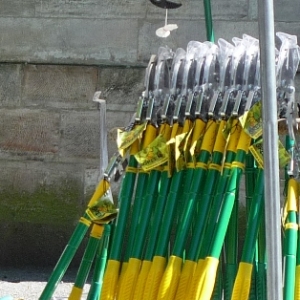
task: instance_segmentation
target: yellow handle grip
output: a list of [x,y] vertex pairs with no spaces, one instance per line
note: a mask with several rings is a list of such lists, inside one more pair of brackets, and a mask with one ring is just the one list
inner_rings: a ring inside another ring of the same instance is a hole
[[120,266],[120,262],[115,260],[108,260],[107,267],[104,275],[102,288],[100,300],[114,300],[117,290],[117,286],[119,275]]
[[142,263],[141,270],[139,274],[134,292],[133,300],[139,300],[143,299],[143,296],[144,290],[149,272],[151,267],[152,262],[150,261],[143,261]]
[[201,150],[204,150],[211,153],[213,149],[215,143],[217,131],[218,127],[216,122],[212,120],[209,120],[206,126],[201,146]]
[[298,211],[297,207],[298,195],[298,183],[294,178],[290,178],[288,181],[287,201],[286,206],[286,210],[287,212],[292,211]]
[[248,263],[242,262],[240,262],[239,266],[234,285],[231,300],[233,300],[248,299],[250,292],[251,283],[252,271],[253,265]]
[[122,262],[121,269],[121,271],[118,279],[117,288],[116,299],[118,299],[118,297],[120,290],[121,283],[124,277],[124,275],[126,272],[128,266],[128,262]]
[[83,289],[81,288],[79,288],[75,286],[73,286],[70,294],[68,298],[68,300],[80,300],[82,295]]
[[133,295],[134,289],[139,273],[141,264],[141,260],[134,258],[130,258],[130,259],[122,280],[120,283],[120,288],[118,296],[118,300],[131,300]]
[[241,134],[242,128],[239,124],[238,121],[239,123],[238,119],[234,119],[236,120],[233,120],[232,127],[230,134],[229,141],[228,140],[227,150],[229,151],[236,152],[238,142]]
[[149,271],[149,272],[146,284],[144,289],[144,293],[142,299],[152,300],[156,300],[157,298],[159,286],[164,273],[165,268],[166,264],[166,257],[156,256],[153,259],[151,267]]
[[183,267],[180,277],[178,286],[175,298],[175,300],[186,300],[187,292],[189,289],[189,285],[191,281],[195,271],[197,264],[195,261],[187,260],[186,260]]
[[175,296],[178,284],[181,271],[182,262],[182,258],[175,256],[171,256],[168,263],[167,267],[162,278],[161,283],[159,288],[157,300],[173,300]]
[[224,152],[225,144],[226,146],[226,141],[224,136],[223,131],[224,130],[226,125],[226,121],[224,120],[222,120],[219,125],[217,135],[215,141],[214,147],[213,149],[214,153],[216,151],[222,153]]
[[300,265],[297,265],[296,268],[295,285],[295,289],[294,300],[300,300]]
[[[243,130],[242,129],[240,136],[237,146],[237,150],[242,150],[246,152],[247,154],[251,143],[251,137]],[[236,125],[239,126],[241,125]]]
[[190,295],[187,299],[192,300],[196,300],[200,299],[207,300],[211,299],[216,279],[216,277],[219,261],[217,258],[211,257],[206,257],[206,259],[198,264],[195,272],[193,280],[191,284]]
[[157,134],[157,130],[154,126],[149,124],[148,126],[147,124],[146,130],[144,136],[142,148],[144,149],[145,148],[155,139]]
[[99,200],[110,187],[110,186],[109,182],[104,179],[102,179],[99,183],[93,195],[88,204],[88,207],[92,206],[97,200]]

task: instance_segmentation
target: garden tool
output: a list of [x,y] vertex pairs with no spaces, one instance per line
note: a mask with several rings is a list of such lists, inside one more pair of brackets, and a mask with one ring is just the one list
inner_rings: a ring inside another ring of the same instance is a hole
[[[225,88],[227,84],[229,85],[230,74],[233,76],[237,75],[233,72],[230,72],[232,60],[223,60],[224,66],[221,62],[220,71],[221,75],[227,77],[227,82],[223,79],[220,81],[225,83],[222,91],[220,88],[218,97],[222,97],[222,105],[216,116],[212,110],[207,113],[213,118],[216,118],[220,122],[216,139],[212,155],[212,160],[209,166],[203,192],[199,194],[197,201],[199,204],[198,212],[195,217],[195,222],[191,244],[186,254],[186,258],[175,299],[184,299],[187,288],[188,290],[188,285],[192,278],[198,255],[199,242],[204,229],[206,217],[209,209],[211,197],[216,182],[220,173],[222,161],[222,157],[224,152],[226,141],[223,132],[225,130],[227,115],[232,113],[230,111],[233,107],[231,102],[228,106],[230,94],[226,93]],[[230,44],[226,47],[230,47],[233,51],[233,46]],[[228,55],[232,57],[232,53],[228,50]],[[222,67],[226,69],[226,72],[221,71]],[[223,49],[220,46],[220,53]],[[223,116],[221,121],[219,116]],[[225,105],[223,101],[227,102]]]
[[[122,183],[118,199],[119,200],[120,210],[114,230],[107,266],[104,275],[103,283],[100,300],[113,300],[117,292],[117,287],[121,265],[121,253],[125,229],[129,214],[133,192],[138,171],[137,166],[137,162],[134,156],[139,150],[139,140],[136,138],[141,134],[139,133],[134,141],[130,147],[130,153],[129,162]],[[145,90],[139,100],[137,107],[137,112],[135,118],[136,125],[134,127],[131,131],[132,133],[142,123],[145,117],[145,112],[147,109],[147,103],[149,95],[149,91],[151,88],[151,81],[153,84],[154,73],[155,75],[156,56],[151,56],[148,66],[145,73]]]
[[84,214],[80,219],[65,249],[55,267],[39,299],[42,300],[49,300],[54,292],[57,285],[61,280],[74,256],[87,231],[93,222],[97,222],[99,224],[104,224],[108,223],[117,216],[117,210],[111,202],[102,198],[109,189],[110,185],[110,176],[115,168],[121,160],[120,155],[116,155],[111,158],[110,162],[105,171],[103,179],[101,180],[88,204],[87,208]]
[[98,300],[101,293],[104,272],[106,264],[107,258],[108,247],[111,228],[111,225],[107,224],[104,227],[103,235],[102,235],[96,258],[96,261],[91,285],[87,298],[87,300]]
[[[184,206],[182,210],[181,218],[178,225],[177,233],[169,262],[163,276],[158,295],[158,299],[173,299],[175,296],[180,275],[183,255],[183,251],[191,224],[192,218],[197,200],[197,195],[205,177],[208,159],[210,158],[214,144],[217,132],[217,124],[211,116],[210,119],[207,123],[200,150],[200,153],[197,159],[198,167],[196,167],[193,173],[193,177],[191,183],[190,188],[187,192],[186,190],[183,198],[185,199]],[[215,59],[216,59],[217,49],[211,49]],[[213,110],[218,110],[220,106],[219,103],[213,106]],[[207,89],[208,95],[216,95],[212,94],[211,90]],[[209,98],[208,101],[214,101]],[[206,116],[208,118],[208,111]]]
[[[140,199],[141,203],[141,208],[138,214],[138,222],[134,230],[129,233],[134,236],[134,241],[132,246],[129,250],[129,262],[121,281],[120,282],[120,290],[118,295],[118,299],[132,299],[140,269],[143,252],[143,246],[145,241],[147,230],[151,215],[151,212],[154,206],[158,191],[158,185],[161,173],[161,169],[159,168],[159,164],[153,163],[155,152],[159,150],[155,144],[154,136],[153,141],[144,146],[142,150],[136,154],[136,158],[140,164],[142,168],[147,167],[146,172],[152,166],[147,180],[146,191],[145,188],[145,184],[141,184],[140,188],[144,191],[144,197]],[[154,88],[150,99],[151,103],[149,104],[146,119],[149,124],[154,128],[158,127],[157,118],[157,111],[162,107],[162,102],[165,97],[164,91],[169,88],[168,62],[172,57],[168,48],[160,48],[158,56],[154,81]],[[159,163],[167,162],[167,158],[163,161]],[[160,157],[156,157],[156,160],[160,160]],[[138,180],[138,186],[140,183]],[[166,124],[161,125],[165,126]]]
[[[131,267],[124,275],[124,279],[122,280],[119,295],[119,299],[130,299],[133,297],[134,289],[134,285],[136,282],[140,270],[142,255],[142,250],[143,243],[139,239],[144,237],[137,233],[136,237],[135,242],[129,263],[131,263]],[[181,83],[182,78],[180,72],[184,57],[185,57],[185,51],[182,49],[177,50],[173,59],[172,70],[172,76],[170,94],[171,99],[170,100],[169,105],[173,105],[175,103],[175,110],[176,108],[178,91],[177,90],[177,85]],[[149,209],[143,212],[147,215],[141,213],[140,218],[141,222],[143,222],[141,228],[139,224],[138,231],[144,235],[149,221],[151,209],[148,205],[153,203],[151,195],[150,194],[149,199],[144,199],[144,207]],[[156,170],[152,170],[150,174],[160,174],[160,172]],[[151,184],[151,181],[148,182]]]
[[[148,242],[145,248],[145,253],[143,261],[135,290],[133,299],[142,299],[145,286],[149,271],[151,267],[154,251],[163,213],[171,180],[168,176],[167,166],[165,163],[165,170],[162,171],[161,175],[160,190],[158,194],[158,197],[152,218],[153,220],[151,224],[149,238]],[[198,51],[202,44],[197,42],[190,42],[187,48],[186,59],[185,57],[183,71],[181,91],[178,97],[182,98],[176,104],[186,108],[185,112],[187,125],[185,125],[183,131],[189,130],[191,119],[191,104],[185,99],[188,93],[188,89],[191,80],[194,76],[192,68],[193,66],[195,52]],[[181,112],[176,111],[174,112],[175,118],[179,112],[177,122],[182,123],[184,119],[179,115],[182,114],[182,109]],[[163,112],[162,116],[167,119],[163,122],[167,125],[171,122],[167,118],[167,113]],[[163,105],[164,109],[165,109],[167,105]],[[169,101],[169,98],[164,100]]]
[[278,98],[280,114],[284,112],[287,124],[290,142],[294,144],[290,151],[292,158],[288,168],[287,173],[290,177],[288,180],[287,200],[285,206],[284,235],[284,277],[283,300],[294,299],[295,291],[295,276],[296,264],[297,242],[298,227],[297,220],[297,209],[299,193],[298,192],[298,184],[296,180],[299,176],[299,168],[297,158],[299,155],[299,149],[297,144],[292,142],[295,142],[294,126],[297,124],[295,119],[297,114],[295,96],[294,78],[299,64],[299,48],[297,44],[297,37],[280,32],[276,32],[276,36],[281,40],[281,44],[279,52],[277,68],[277,81],[279,100]]
[[[230,218],[234,204],[237,190],[243,169],[244,165],[244,159],[250,145],[251,139],[245,131],[241,131],[241,133],[237,147],[237,152],[234,160],[231,166],[229,177],[226,178],[222,176],[222,180],[219,182],[221,188],[225,186],[225,194],[221,193],[222,202],[220,210],[217,214],[218,218],[212,236],[211,243],[207,252],[205,261],[199,264],[198,264],[193,280],[191,290],[191,295],[188,299],[210,299],[213,289],[221,251]],[[255,93],[251,93],[249,92],[246,100],[239,103],[241,108],[251,107]],[[233,115],[238,115],[239,109],[235,109]],[[237,124],[237,129],[239,128],[241,124]]]
[[[183,180],[184,170],[180,171],[174,171],[171,181],[170,190],[166,202],[163,214],[159,233],[155,249],[151,266],[144,291],[144,298],[151,299],[156,299],[160,282],[165,268],[166,260],[167,248],[169,240],[173,216],[174,216],[175,208],[178,202],[178,197],[182,180]],[[197,70],[202,68],[203,59],[200,55],[201,52],[203,56],[207,48],[203,43],[200,48],[199,55],[196,59],[197,59],[197,63],[196,72],[197,74]],[[173,126],[173,129],[179,125],[176,120],[180,119],[175,113],[175,123]],[[172,80],[173,83],[171,90],[171,92],[175,90],[175,85],[176,81]],[[203,126],[197,126],[198,133],[202,131]],[[175,137],[177,131],[174,131],[171,137]],[[175,64],[173,69],[175,70],[179,68]],[[175,74],[177,73],[173,73],[172,79],[174,79]],[[177,109],[176,111],[178,114],[180,110]],[[200,69],[199,71],[199,78],[200,76]]]

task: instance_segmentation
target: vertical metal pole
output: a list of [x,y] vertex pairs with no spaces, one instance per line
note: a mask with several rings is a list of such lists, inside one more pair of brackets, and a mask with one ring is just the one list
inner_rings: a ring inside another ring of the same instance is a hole
[[278,142],[277,106],[276,99],[276,83],[275,60],[275,44],[273,0],[258,0],[259,32],[260,45],[261,65],[262,101],[263,111],[263,136],[264,158],[264,163],[265,201],[265,221],[266,231],[267,265],[267,300],[282,300],[282,260],[281,245],[280,200],[279,175]]
[[205,17],[206,26],[207,40],[211,42],[214,42],[214,38],[213,23],[212,19],[211,4],[210,0],[203,0],[204,5]]

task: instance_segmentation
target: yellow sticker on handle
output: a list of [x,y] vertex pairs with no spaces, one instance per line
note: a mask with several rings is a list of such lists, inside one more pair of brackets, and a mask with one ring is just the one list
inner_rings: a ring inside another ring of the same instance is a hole
[[167,162],[168,160],[168,153],[167,144],[166,140],[163,135],[159,135],[154,141],[150,143],[147,147],[135,154],[135,157],[141,166],[143,170],[148,171],[157,167]]
[[146,127],[146,123],[144,123],[142,124],[137,126],[129,132],[127,131],[118,130],[117,145],[119,149],[126,149],[131,145],[139,138]]
[[[251,152],[257,163],[260,168],[263,168],[263,139],[261,139],[249,147],[249,151]],[[290,161],[291,158],[289,153],[287,151],[279,139],[278,141],[278,148],[279,162],[279,166],[280,168],[284,168]]]

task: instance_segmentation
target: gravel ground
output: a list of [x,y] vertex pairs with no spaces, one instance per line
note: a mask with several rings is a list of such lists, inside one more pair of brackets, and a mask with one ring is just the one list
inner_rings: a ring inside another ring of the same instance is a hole
[[[15,300],[38,300],[45,286],[50,275],[51,275],[52,269],[45,269],[23,268],[22,269],[10,268],[5,267],[5,268],[0,267],[0,299],[5,296],[11,296]],[[52,300],[67,300],[72,288],[75,277],[76,279],[76,274],[77,270],[68,270],[62,280],[58,285],[53,295]],[[90,286],[88,282],[84,288],[83,295],[82,299],[86,299]]]

